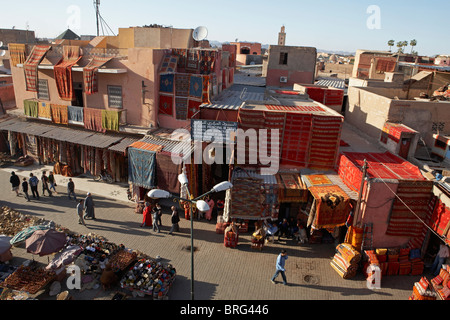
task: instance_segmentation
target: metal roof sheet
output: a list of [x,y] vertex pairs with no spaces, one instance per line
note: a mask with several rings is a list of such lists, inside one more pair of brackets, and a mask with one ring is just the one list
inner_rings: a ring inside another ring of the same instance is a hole
[[314,84],[322,86],[331,87],[339,89],[345,89],[345,81],[342,79],[320,79]]
[[100,148],[106,148],[120,141],[127,136],[123,135],[94,132],[83,129],[65,127],[29,121],[24,121],[18,118],[15,118],[7,121],[0,122],[0,130],[10,131],[34,135],[55,140]]
[[113,145],[108,148],[108,150],[116,152],[125,152],[128,147],[129,146],[133,143],[137,141],[139,141],[140,138],[134,137],[127,137],[125,138],[124,138],[116,144]]

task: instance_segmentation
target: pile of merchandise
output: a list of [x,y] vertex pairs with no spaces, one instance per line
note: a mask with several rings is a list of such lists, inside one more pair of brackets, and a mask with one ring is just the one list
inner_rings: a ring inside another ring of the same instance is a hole
[[36,225],[40,225],[45,220],[31,216],[27,216],[21,213],[6,206],[3,206],[0,211],[0,234],[9,236],[13,236],[22,230],[28,227]]
[[330,263],[332,267],[342,278],[347,279],[353,278],[357,273],[358,267],[361,260],[361,255],[351,244],[347,243],[340,243],[336,248],[336,253],[333,258],[333,259]]
[[450,300],[450,266],[448,265],[443,265],[438,275],[432,279],[431,280],[432,285],[439,298],[442,300]]
[[429,281],[424,277],[422,277],[420,281],[415,283],[413,289],[413,293],[409,298],[409,300],[436,300],[436,295],[434,291],[433,292],[432,287]]
[[28,266],[21,265],[15,272],[8,276],[1,285],[10,289],[20,291],[24,291],[31,294],[35,294],[42,289],[55,278],[56,275],[55,272],[36,267],[37,266],[33,263]]
[[368,258],[363,267],[363,272],[366,273],[365,271],[369,265],[373,264],[379,266],[383,276],[408,275],[420,275],[423,273],[424,265],[423,261],[420,257],[420,249],[402,248],[392,248],[386,249],[380,248],[373,250],[366,250],[365,254]]
[[120,282],[121,287],[132,291],[136,291],[153,297],[153,299],[165,299],[176,277],[176,269],[171,265],[164,266],[162,263],[148,257],[137,260],[135,265],[131,267],[122,278]]

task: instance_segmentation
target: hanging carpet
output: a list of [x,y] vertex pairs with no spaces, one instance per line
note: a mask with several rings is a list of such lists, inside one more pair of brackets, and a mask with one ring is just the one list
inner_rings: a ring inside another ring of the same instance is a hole
[[70,101],[74,99],[74,94],[72,76],[72,67],[81,59],[80,50],[79,46],[63,46],[63,56],[61,60],[54,67],[54,72],[55,80],[59,96],[62,100],[66,100]]
[[38,73],[37,69],[39,64],[43,59],[51,47],[43,45],[35,45],[31,53],[27,59],[24,64],[24,70],[26,86],[26,91],[37,92],[38,90]]

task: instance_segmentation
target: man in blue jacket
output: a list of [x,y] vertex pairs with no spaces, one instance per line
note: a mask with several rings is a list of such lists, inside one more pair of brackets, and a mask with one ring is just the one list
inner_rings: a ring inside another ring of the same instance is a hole
[[287,286],[287,282],[285,272],[285,262],[288,258],[288,256],[286,250],[282,250],[280,254],[278,255],[276,265],[276,271],[271,280],[271,282],[275,284],[275,280],[278,276],[281,273],[283,280],[283,284]]

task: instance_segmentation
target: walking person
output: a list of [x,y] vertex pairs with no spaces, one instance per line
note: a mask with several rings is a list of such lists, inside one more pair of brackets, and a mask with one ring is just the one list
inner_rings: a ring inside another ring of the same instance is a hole
[[150,203],[146,202],[145,207],[143,211],[143,221],[141,225],[141,227],[149,226],[149,227],[153,225],[152,216],[151,207]]
[[287,286],[287,282],[285,273],[286,271],[285,266],[285,262],[288,258],[288,256],[286,250],[283,249],[279,255],[278,254],[276,265],[276,271],[272,278],[271,277],[271,282],[275,284],[275,279],[279,276],[277,275],[281,274],[283,280],[283,284]]
[[10,182],[12,186],[12,191],[14,191],[16,192],[16,196],[19,196],[19,192],[20,180],[18,176],[16,175],[14,171],[12,172],[11,173]]
[[212,217],[213,207],[214,209],[214,204],[215,204],[213,199],[212,199],[208,196],[207,195],[206,201],[209,207],[209,210],[205,212],[204,218],[205,216],[206,220],[211,221]]
[[169,234],[171,234],[174,232],[179,232],[179,224],[178,224],[180,220],[177,210],[176,210],[175,206],[172,206],[171,208],[172,212],[171,219],[172,226],[170,230]]
[[83,225],[86,226],[85,222],[83,218],[83,210],[84,212],[83,201],[85,200],[81,199],[80,199],[78,204],[77,205],[77,211],[78,219],[78,223]]
[[154,211],[155,210],[157,213],[157,220],[159,227],[162,227],[162,209],[159,203],[156,203]]
[[28,194],[28,183],[26,178],[24,176],[22,184],[22,192],[24,193],[25,197],[29,203],[30,199],[30,198]]
[[[160,233],[160,228],[158,224],[158,217],[159,217],[157,208],[156,207],[152,209],[153,221],[153,231],[157,231],[155,232]],[[155,205],[158,206],[158,205],[159,204]]]
[[87,196],[84,201],[84,207],[85,211],[84,218],[86,219],[90,218],[91,219],[96,220],[95,215],[94,206],[94,202],[92,196],[90,192],[89,193],[88,191]]
[[53,191],[57,194],[59,193],[57,192],[55,187],[57,186],[56,180],[52,171],[49,172],[48,181],[50,185],[49,189],[52,190],[53,188]]
[[32,193],[33,198],[37,198],[38,201],[40,199],[38,191],[38,187],[39,179],[31,173],[30,174],[29,183]]
[[46,175],[46,171],[43,171],[41,178],[42,184],[42,194],[45,195],[45,191],[47,191],[49,196],[51,197],[52,195],[52,193],[49,189],[49,184],[48,186],[49,181],[47,176]]
[[75,191],[75,187],[74,183],[70,177],[69,180],[67,187],[67,190],[69,199],[71,199],[71,195],[73,196],[75,201],[77,201],[76,195],[74,189]]

